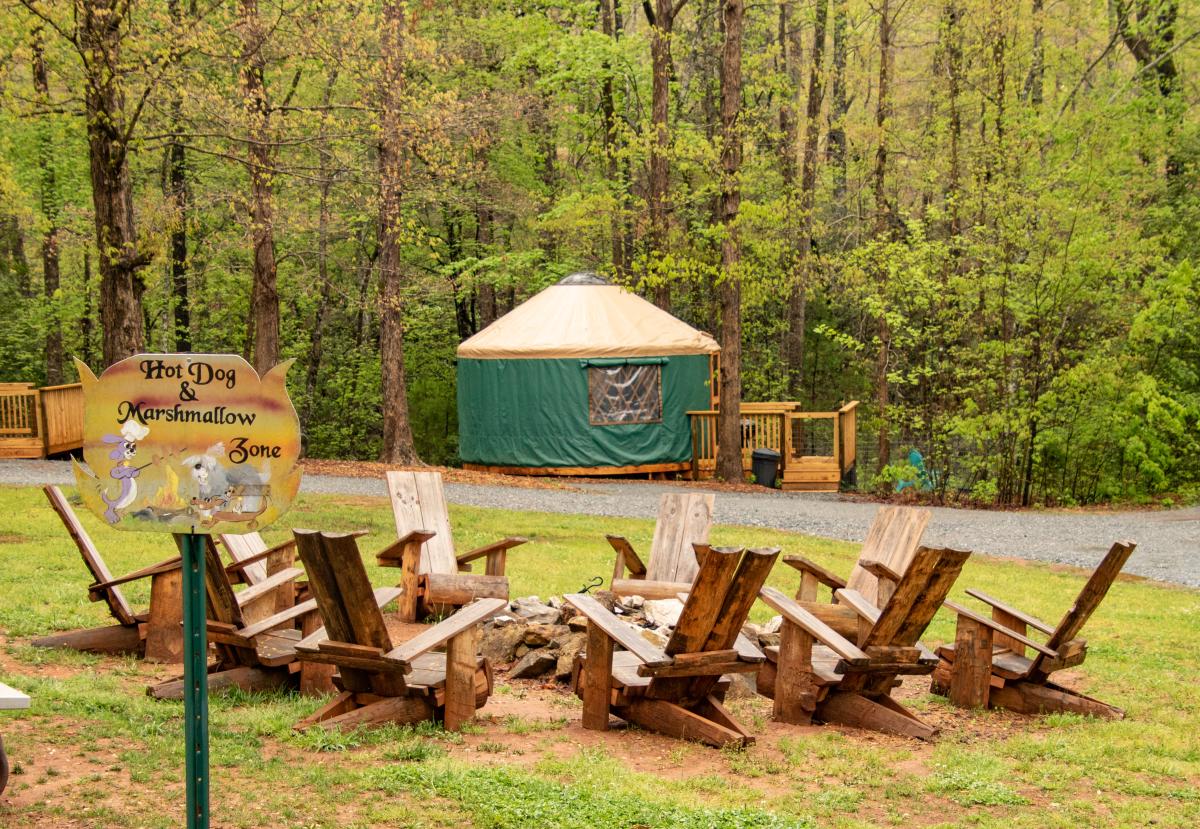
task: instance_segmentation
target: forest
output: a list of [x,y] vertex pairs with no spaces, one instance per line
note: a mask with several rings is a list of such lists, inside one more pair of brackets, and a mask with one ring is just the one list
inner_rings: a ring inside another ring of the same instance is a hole
[[96,370],[138,351],[240,352],[259,370],[294,357],[289,383],[311,456],[456,463],[455,346],[566,273],[595,269],[718,338],[723,348],[722,411],[736,411],[738,401],[797,400],[815,412],[860,399],[859,487],[884,488],[906,475],[909,449],[921,451],[942,497],[1011,506],[1197,497],[1200,482],[1200,5],[1171,0],[608,0],[563,3],[543,0],[3,0],[0,22],[0,382],[71,383],[75,356]]

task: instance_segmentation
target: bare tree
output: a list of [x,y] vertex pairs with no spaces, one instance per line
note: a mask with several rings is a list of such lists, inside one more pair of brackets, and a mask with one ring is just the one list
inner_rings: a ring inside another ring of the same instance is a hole
[[[38,140],[38,159],[40,183],[40,207],[47,224],[42,240],[43,293],[50,313],[45,340],[46,380],[49,386],[64,383],[64,360],[61,324],[58,314],[58,302],[55,296],[60,285],[59,240],[59,196],[52,141],[42,128]],[[50,98],[48,75],[44,54],[43,31],[40,26],[34,30],[32,45],[32,73],[35,95],[40,105],[47,106]]]
[[387,0],[383,7],[383,28],[381,33],[380,132],[378,163],[380,186],[379,245],[378,259],[380,276],[380,347],[383,406],[383,436],[382,461],[403,464],[420,463],[415,450],[409,417],[404,362],[402,300],[402,267],[400,245],[401,215],[405,160],[404,97],[405,84],[404,63],[404,47],[406,30],[405,3],[401,0]]
[[739,272],[741,253],[736,224],[741,198],[738,177],[742,160],[742,144],[740,122],[742,87],[741,66],[745,7],[743,0],[723,0],[721,9],[724,28],[721,69],[721,183],[720,220],[725,230],[721,253],[722,270],[719,291],[722,353],[719,391],[720,407],[718,429],[720,443],[715,475],[729,481],[741,481],[743,476],[740,417],[741,399],[741,282]]

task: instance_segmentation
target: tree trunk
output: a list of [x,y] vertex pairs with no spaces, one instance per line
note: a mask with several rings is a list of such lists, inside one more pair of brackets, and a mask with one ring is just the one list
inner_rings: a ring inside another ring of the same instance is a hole
[[[889,0],[881,0],[879,31],[880,61],[877,101],[875,117],[878,135],[872,177],[876,215],[876,237],[883,240],[891,234],[892,218],[886,194],[885,185],[887,162],[887,132],[891,109],[892,23],[890,16]],[[878,438],[879,468],[890,463],[890,431],[889,414],[890,392],[888,374],[891,338],[890,328],[886,315],[888,305],[887,294],[887,269],[881,266],[879,274],[879,290],[883,300],[883,309],[877,321],[878,346],[875,370],[876,402],[880,424]]]
[[[1115,10],[1117,29],[1124,43],[1138,65],[1140,74],[1151,73],[1158,93],[1163,101],[1170,137],[1173,139],[1185,109],[1179,100],[1181,88],[1178,68],[1173,57],[1174,53],[1179,4],[1179,0],[1115,0]],[[1169,139],[1165,170],[1168,180],[1177,180],[1184,172],[1186,163],[1177,141]],[[1136,20],[1130,21],[1131,10]]]
[[741,395],[741,318],[740,245],[736,224],[741,198],[738,176],[742,159],[742,145],[739,120],[742,92],[741,66],[744,14],[743,0],[722,0],[722,17],[724,28],[721,71],[721,123],[722,127],[720,216],[725,232],[722,244],[722,279],[719,289],[721,312],[721,354],[719,433],[719,450],[715,474],[724,480],[740,482],[743,478],[740,417]]
[[1044,48],[1044,0],[1032,0],[1032,18],[1033,26],[1032,49],[1030,68],[1023,91],[1023,98],[1029,102],[1035,109],[1039,108],[1043,102],[1044,75],[1045,71]]
[[788,310],[788,346],[786,364],[789,376],[788,393],[794,398],[799,395],[802,385],[808,283],[813,269],[811,259],[812,249],[819,135],[819,119],[824,97],[824,76],[823,61],[828,10],[828,0],[816,0],[812,55],[806,105],[804,143],[801,160],[801,177],[798,202],[798,218],[796,259]]
[[78,51],[88,57],[84,64],[84,94],[89,148],[90,174],[97,239],[103,360],[106,366],[144,350],[144,324],[140,298],[143,288],[140,272],[151,259],[146,252],[140,251],[135,226],[132,185],[127,151],[131,128],[126,111],[123,75],[111,68],[123,66],[122,50],[128,5],[120,0],[77,0]]
[[665,255],[669,232],[669,159],[670,145],[669,112],[670,81],[673,74],[671,42],[675,18],[687,0],[655,0],[655,9],[651,11],[648,0],[643,0],[643,6],[651,26],[652,94],[651,109],[652,140],[650,145],[649,172],[649,201],[650,225],[648,237],[649,272],[653,273],[657,280],[651,292],[651,299],[659,308],[670,309],[670,286],[663,272],[654,273],[658,260]]
[[[478,325],[481,330],[492,324],[498,317],[498,312],[495,287],[491,282],[481,282],[477,288],[477,309]],[[476,242],[479,249],[478,256],[485,257],[490,253],[490,247],[492,243],[492,213],[490,208],[480,205],[476,211]]]
[[[54,163],[54,151],[52,139],[44,127],[40,127],[38,135],[38,158],[40,177],[40,207],[47,224],[42,240],[43,289],[48,315],[45,343],[46,381],[49,386],[64,383],[63,346],[57,294],[60,284],[58,207],[59,196]],[[49,102],[48,76],[44,56],[42,33],[40,28],[34,32],[32,47],[32,73],[36,99],[44,106]]]
[[379,249],[380,291],[380,346],[383,407],[383,437],[381,461],[406,465],[418,463],[409,418],[403,350],[402,282],[400,241],[405,142],[404,117],[404,70],[405,4],[400,0],[386,0],[383,7],[383,29],[381,33],[380,124],[381,129],[378,157],[380,185]]
[[[175,216],[169,239],[170,262],[169,269],[174,308],[173,319],[175,349],[179,352],[191,352],[190,311],[188,266],[188,229],[190,205],[190,195],[187,179],[186,150],[182,140],[174,137],[166,148],[167,175],[164,188],[164,198],[174,208]],[[183,131],[183,99],[181,90],[172,90],[170,105],[171,132],[178,137]],[[184,23],[180,0],[168,0],[168,10],[174,26],[182,32]]]
[[833,170],[833,211],[836,218],[844,217],[847,212],[846,198],[848,176],[847,143],[845,125],[849,107],[846,78],[847,54],[847,33],[848,21],[847,0],[834,0],[832,30],[832,74],[827,153],[828,162]]
[[280,324],[273,222],[273,146],[269,133],[270,106],[264,81],[265,59],[263,51],[266,36],[256,0],[239,0],[240,21],[239,26],[242,43],[240,82],[247,122],[247,164],[251,187],[250,210],[253,255],[250,312],[253,328],[253,365],[261,376],[280,361],[279,329]]
[[[601,105],[603,121],[604,139],[605,170],[614,205],[610,223],[612,272],[619,282],[627,271],[624,244],[625,230],[624,225],[626,185],[622,178],[618,158],[620,143],[616,120],[613,77],[610,64],[606,59],[601,67],[604,74],[601,92]],[[617,36],[615,0],[599,0],[599,9],[603,34],[615,41]]]
[[962,222],[961,215],[962,199],[960,169],[961,139],[962,129],[960,103],[962,76],[962,36],[960,26],[961,11],[957,5],[957,0],[948,0],[943,9],[944,70],[947,78],[949,150],[949,167],[945,197],[949,219],[949,234],[951,238],[951,248],[957,259],[961,246]]

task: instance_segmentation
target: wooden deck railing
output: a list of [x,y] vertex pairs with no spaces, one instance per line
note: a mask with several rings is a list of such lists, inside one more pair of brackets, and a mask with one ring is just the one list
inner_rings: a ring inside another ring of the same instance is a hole
[[[771,402],[743,403],[740,410],[741,444],[744,472],[751,470],[753,450],[762,447],[780,452],[780,475],[786,488],[836,488],[841,476],[854,465],[856,446],[856,400],[836,412],[802,412],[799,402]],[[694,479],[712,477],[715,470],[718,447],[718,412],[713,410],[687,412],[691,423]],[[814,424],[829,421],[827,430]]]
[[82,447],[83,429],[83,394],[81,384],[69,384],[38,389],[27,383],[0,383],[0,457],[38,458]]

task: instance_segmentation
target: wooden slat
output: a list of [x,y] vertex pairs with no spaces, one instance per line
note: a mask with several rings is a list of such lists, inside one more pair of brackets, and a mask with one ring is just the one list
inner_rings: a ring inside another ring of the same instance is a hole
[[642,663],[650,665],[666,665],[672,662],[671,658],[658,648],[651,644],[629,625],[619,619],[594,598],[586,594],[568,594],[563,597],[565,601],[573,606],[589,620],[589,624],[594,624],[603,629],[610,638],[637,657]]
[[961,616],[965,617],[996,632],[1004,634],[1014,639],[1048,657],[1057,657],[1057,652],[1036,641],[1015,632],[998,624],[992,620],[967,608],[948,600],[944,602],[944,606]]
[[610,588],[613,593],[620,596],[640,595],[647,599],[663,599],[674,598],[681,593],[689,593],[692,588],[691,582],[652,581],[641,579],[613,579]]
[[1093,572],[1071,608],[1064,616],[1046,643],[1048,648],[1055,650],[1070,640],[1075,639],[1082,628],[1103,599],[1117,576],[1136,547],[1136,543],[1128,540],[1114,543],[1102,561]]
[[426,531],[435,533],[422,547],[419,573],[437,572],[446,573],[458,572],[440,474],[433,472],[420,472],[400,470],[386,472],[386,480],[398,537],[402,538],[412,531]]
[[463,631],[489,618],[506,607],[508,603],[506,599],[494,598],[485,598],[470,603],[446,619],[406,642],[388,652],[388,658],[411,661],[420,654],[434,649],[444,644]]
[[768,586],[761,589],[760,596],[765,603],[834,652],[838,657],[856,665],[865,665],[870,661],[866,653],[776,588]]
[[845,580],[833,572],[802,556],[796,555],[788,555],[783,558],[784,563],[803,573],[808,572],[815,576],[819,582],[834,589],[841,588],[847,586]]
[[[51,506],[67,529],[95,583],[110,582],[113,578],[102,557],[58,486],[43,486],[43,491]],[[113,587],[105,590],[105,599],[114,618],[123,625],[132,625],[136,623],[134,612],[118,587]]]
[[673,632],[664,650],[669,655],[699,651],[703,649],[725,605],[725,598],[743,554],[742,548],[717,547],[712,549],[701,567]]
[[698,567],[693,547],[695,543],[708,544],[711,525],[714,496],[710,493],[669,493],[662,496],[648,563],[647,579],[662,581],[691,582],[695,577]]
[[[920,542],[921,537],[932,515],[931,510],[908,507],[885,506],[878,510],[862,546],[859,558],[881,562],[894,572],[902,575],[907,569]],[[887,595],[880,596],[878,579],[867,571],[856,564],[847,580],[846,586],[857,590],[876,606],[881,606],[887,601]]]
[[[219,535],[218,540],[227,551],[235,565],[243,563],[267,552],[268,546],[258,532],[241,535],[227,534]],[[265,579],[267,575],[266,564],[264,560],[255,560],[239,568],[244,575],[247,584],[255,584]],[[290,538],[289,543],[295,543]]]
[[995,609],[1000,610],[1028,626],[1048,635],[1055,631],[1050,625],[979,590],[971,588],[966,590],[966,594],[983,602]]
[[301,569],[292,567],[282,570],[272,575],[236,594],[239,606],[245,607],[256,599],[271,592],[277,588],[294,580],[304,574]]

